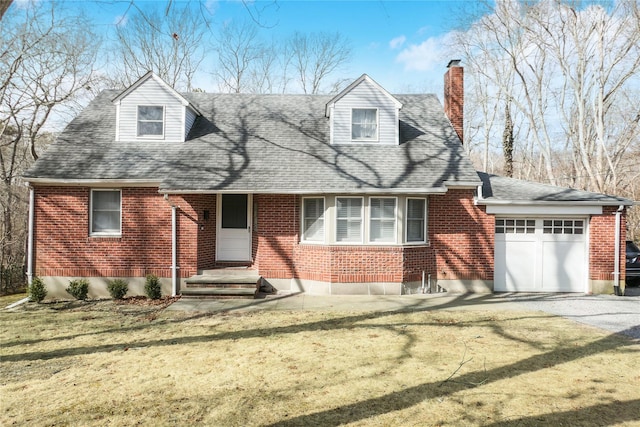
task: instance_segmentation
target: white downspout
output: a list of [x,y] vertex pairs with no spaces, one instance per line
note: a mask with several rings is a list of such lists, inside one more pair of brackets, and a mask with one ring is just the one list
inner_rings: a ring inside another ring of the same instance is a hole
[[34,188],[30,186],[29,189],[29,203],[28,226],[28,235],[27,258],[27,278],[29,287],[31,286],[33,278],[33,256],[34,248],[33,250],[34,234],[34,213],[35,195]]
[[616,215],[615,222],[615,247],[614,254],[615,259],[613,276],[614,274],[614,294],[621,297],[620,286],[620,260],[621,230],[621,214],[624,208],[621,204],[615,214]]
[[177,263],[177,207],[173,204],[171,205],[172,211],[172,267],[171,265],[172,273],[172,297],[175,297],[177,294],[177,280],[178,282],[177,272],[178,268]]

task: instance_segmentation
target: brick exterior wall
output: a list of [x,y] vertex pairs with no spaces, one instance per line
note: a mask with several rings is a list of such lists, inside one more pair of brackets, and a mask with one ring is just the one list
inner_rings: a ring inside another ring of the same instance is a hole
[[[155,274],[160,277],[171,277],[171,208],[155,188],[122,188],[122,233],[120,237],[89,237],[89,209],[90,187],[35,187],[34,234],[34,245],[35,275],[42,276],[108,277],[143,277],[147,274]],[[196,272],[198,255],[197,218],[195,210],[183,198],[171,198],[180,208],[177,218],[179,244],[178,253],[178,262],[181,267],[180,277],[188,277]]]
[[[592,280],[614,280],[613,276],[615,256],[615,213],[618,207],[603,207],[603,215],[592,216],[589,225],[589,251],[590,255],[589,272],[589,278]],[[621,213],[621,226],[620,271],[620,280],[624,280],[625,276],[625,247],[626,225],[626,210]]]
[[290,278],[295,276],[294,248],[297,244],[299,231],[299,216],[298,197],[294,195],[255,195],[254,200],[257,207],[257,227],[254,231],[254,265],[262,276],[273,278]]
[[[485,214],[485,206],[476,206],[473,201],[474,190],[451,190],[445,194],[430,196],[428,200],[428,245],[386,246],[313,245],[299,243],[300,219],[300,197],[295,195],[254,195],[253,265],[263,277],[285,279],[294,278],[333,283],[385,282],[402,283],[421,281],[423,272],[434,279],[457,280],[493,280],[494,260],[494,216]],[[198,269],[215,268],[216,220],[216,195],[198,195],[170,196],[168,203],[156,188],[122,188],[122,237],[89,237],[89,209],[90,187],[35,187],[34,259],[36,276],[112,277],[142,277],[150,273],[163,277],[171,277],[171,202],[178,207],[178,253],[179,275],[183,278],[196,274]],[[613,280],[614,259],[615,207],[605,207],[602,215],[592,217],[590,223],[590,267],[589,276],[591,280]],[[624,279],[624,238],[621,242],[621,280]],[[623,237],[625,233],[625,217],[623,212],[621,224]]]
[[494,230],[495,220],[493,216],[486,214],[486,207],[474,205],[474,190],[450,190],[444,195],[430,196],[429,201],[429,234],[435,255],[438,279],[481,280],[493,280],[494,264]]

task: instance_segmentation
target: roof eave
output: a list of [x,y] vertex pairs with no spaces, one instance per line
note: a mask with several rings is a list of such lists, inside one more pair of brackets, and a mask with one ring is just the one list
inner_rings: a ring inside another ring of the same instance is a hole
[[447,192],[447,188],[443,187],[435,187],[433,188],[399,189],[351,189],[347,190],[341,189],[310,189],[302,190],[280,189],[266,189],[262,190],[248,189],[181,189],[159,188],[158,192],[164,194],[225,194],[236,193],[259,194],[293,194],[297,195],[312,194],[344,194],[355,195],[370,194],[415,195],[443,194]]
[[640,202],[635,202],[627,199],[611,200],[549,200],[526,200],[502,199],[485,198],[481,199],[477,199],[475,204],[482,205],[492,205],[496,206],[517,205],[521,206],[524,205],[552,206],[572,205],[589,206],[632,206],[635,204],[640,204]]
[[26,185],[34,185],[32,184],[51,186],[55,185],[64,186],[107,186],[130,187],[157,187],[161,184],[161,180],[137,179],[69,179],[49,178],[23,177]]

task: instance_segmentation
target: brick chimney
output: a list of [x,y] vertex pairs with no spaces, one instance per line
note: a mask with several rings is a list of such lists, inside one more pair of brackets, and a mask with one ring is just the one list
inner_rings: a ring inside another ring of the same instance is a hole
[[445,75],[444,88],[444,105],[445,113],[451,122],[454,129],[462,142],[464,142],[463,135],[464,89],[464,77],[463,68],[460,64],[461,60],[451,60],[447,66],[448,69]]

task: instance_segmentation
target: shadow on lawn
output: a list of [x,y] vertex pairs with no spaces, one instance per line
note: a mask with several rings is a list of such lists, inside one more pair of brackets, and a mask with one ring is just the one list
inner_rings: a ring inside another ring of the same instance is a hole
[[[376,324],[357,325],[358,322],[374,319],[381,319],[401,314],[441,310],[462,305],[485,304],[492,299],[490,295],[470,298],[465,294],[461,294],[455,300],[436,306],[428,305],[427,300],[418,300],[397,310],[372,312],[370,311],[359,314],[285,326],[275,327],[266,327],[257,329],[181,337],[168,337],[164,339],[128,341],[115,344],[105,344],[93,346],[71,347],[39,352],[37,351],[3,356],[2,361],[39,360],[47,360],[56,358],[89,354],[99,352],[119,351],[126,347],[143,347],[177,345],[231,339],[258,338],[278,334],[292,334],[309,331],[322,330],[336,330],[356,327],[365,328],[379,328],[388,329],[394,332],[399,332],[398,328],[389,322]],[[145,320],[134,326],[112,328],[84,333],[65,335],[47,339],[31,340],[17,340],[12,342],[2,343],[4,348],[26,345],[31,345],[47,342],[64,341],[85,336],[94,336],[113,333],[124,334],[131,332],[149,330],[155,333],[154,329],[162,325],[173,324],[221,315],[228,315],[236,312],[243,313],[242,309],[259,304],[264,300],[255,303],[253,299],[251,303],[226,310],[221,310],[215,313],[207,312],[198,312],[192,316],[186,316],[179,319],[166,319],[151,321]],[[440,323],[435,323],[423,322],[422,325],[444,326]],[[549,315],[530,316],[531,320],[548,316]],[[468,322],[457,322],[454,326],[461,327]],[[514,339],[503,332],[502,334],[509,339]],[[78,305],[70,305],[69,308],[78,308]],[[526,319],[520,315],[517,319]],[[58,309],[63,312],[66,308]]]
[[[634,341],[613,334],[585,345],[568,347],[564,346],[481,373],[473,372],[457,376],[454,381],[424,383],[372,399],[365,400],[344,406],[295,417],[272,424],[278,426],[318,425],[335,426],[358,421],[411,407],[429,399],[441,398],[469,388],[471,384],[478,384],[480,374],[486,384],[549,368],[606,351],[637,345]],[[233,340],[321,330],[336,330],[357,328],[376,329],[382,328],[403,334],[403,322],[394,322],[393,315],[424,311],[434,311],[464,304],[486,304],[495,300],[494,296],[472,298],[462,295],[458,299],[436,307],[426,305],[423,299],[397,310],[381,312],[368,312],[329,319],[278,327],[267,327],[248,330],[216,333],[192,336],[170,337],[163,339],[134,341],[112,344],[66,348],[48,351],[38,351],[2,356],[2,362],[44,360],[102,352],[122,351],[126,347],[139,347],[184,345],[222,340]],[[549,424],[570,423],[576,419],[577,413],[587,410],[605,411],[611,415],[606,420],[613,422],[635,421],[640,410],[640,401],[633,400],[626,402],[613,402],[573,411],[552,413],[500,422],[495,426],[515,425],[529,422]],[[115,328],[98,332],[93,335],[107,333],[125,333],[129,331],[151,329],[158,326],[158,322],[148,322],[128,328]],[[163,318],[162,323],[177,323],[217,315],[210,313],[199,313],[176,320]],[[469,325],[464,321],[451,324],[431,322],[427,319],[419,324],[459,328]],[[522,341],[508,333],[503,326],[494,322],[494,331],[508,339]],[[401,358],[410,357],[410,348],[415,337],[408,333],[407,340]],[[550,317],[544,313],[537,316],[513,317],[516,319]],[[378,318],[380,323],[357,323]],[[56,337],[56,340],[66,340],[74,337]],[[540,349],[534,342],[524,341],[528,344]]]
[[[473,372],[456,377],[455,382],[438,382],[426,383],[387,394],[383,396],[332,409],[296,417],[271,424],[271,426],[293,426],[312,425],[335,426],[358,421],[411,407],[429,399],[441,398],[469,388],[471,384],[478,382],[478,372]],[[580,347],[556,349],[540,355],[536,355],[509,365],[500,367],[484,372],[485,384],[503,380],[570,362],[590,355],[635,344],[631,341],[612,335]],[[593,406],[595,410],[611,409],[611,414],[607,421],[613,423],[636,420],[640,411],[640,400],[633,400],[626,402],[619,401]],[[538,424],[542,423],[551,425],[576,422],[576,414],[591,408],[582,408],[575,411],[555,413],[500,422],[495,426],[519,425],[528,420]]]
[[[557,412],[496,422],[485,425],[489,427],[501,427],[531,425],[575,425],[577,418],[589,413],[594,414],[599,414],[608,413],[606,419],[607,425],[631,421],[636,421],[640,420],[640,399],[635,400],[610,402],[577,409],[569,411]],[[597,424],[598,420],[594,418],[593,425]]]

